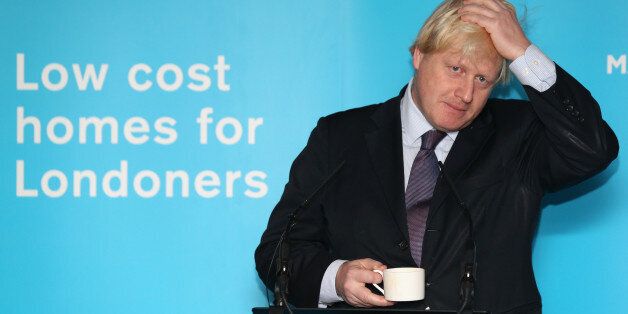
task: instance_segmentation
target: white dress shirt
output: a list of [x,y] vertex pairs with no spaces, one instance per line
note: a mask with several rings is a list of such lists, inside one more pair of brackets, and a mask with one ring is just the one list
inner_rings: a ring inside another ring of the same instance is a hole
[[[407,187],[412,164],[420,149],[422,134],[434,128],[426,119],[414,102],[411,93],[412,79],[411,79],[401,100],[400,109],[402,132],[403,160],[404,168],[404,187]],[[511,71],[523,85],[528,85],[540,92],[544,92],[554,84],[557,78],[555,64],[548,58],[535,46],[531,45],[526,50],[524,54],[513,61],[509,67]],[[322,280],[319,297],[319,307],[325,307],[329,304],[343,301],[338,295],[335,288],[335,279],[337,271],[345,260],[336,260],[327,267]],[[435,148],[435,153],[438,160],[444,163],[447,156],[458,134],[458,130],[447,134]]]

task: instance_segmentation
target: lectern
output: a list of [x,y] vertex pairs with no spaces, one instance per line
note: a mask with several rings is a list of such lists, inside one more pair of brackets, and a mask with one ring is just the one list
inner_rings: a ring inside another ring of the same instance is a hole
[[[292,311],[295,314],[398,314],[421,313],[444,314],[456,314],[456,311],[430,310],[402,309],[360,309],[356,308],[354,309],[328,309],[306,308],[293,308]],[[269,308],[252,308],[252,314],[269,314]],[[474,314],[489,314],[489,312],[483,311],[473,311]],[[289,314],[288,310],[284,310],[283,314]]]

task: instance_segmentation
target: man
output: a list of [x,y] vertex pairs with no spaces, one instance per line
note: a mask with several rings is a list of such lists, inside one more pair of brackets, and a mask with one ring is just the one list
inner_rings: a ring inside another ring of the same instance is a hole
[[[544,194],[581,181],[603,170],[617,156],[618,144],[614,133],[602,119],[598,105],[585,88],[531,44],[521,29],[512,6],[504,0],[449,0],[440,5],[424,25],[411,49],[415,75],[398,96],[384,103],[342,112],[320,119],[305,148],[293,163],[284,194],[274,210],[255,255],[258,273],[268,287],[273,288],[274,276],[267,277],[276,244],[291,212],[335,168],[344,161],[343,167],[312,205],[301,213],[291,236],[291,269],[289,301],[298,306],[324,306],[346,304],[357,307],[377,307],[409,305],[390,302],[368,289],[370,283],[379,283],[383,278],[371,270],[389,267],[423,267],[426,271],[425,300],[410,305],[422,309],[457,309],[460,304],[459,289],[465,263],[469,262],[469,223],[444,176],[438,174],[437,160],[444,162],[444,168],[471,214],[476,245],[474,308],[499,313],[536,313],[542,311],[531,263],[532,242],[539,216],[541,199]],[[530,101],[488,99],[493,87],[507,77],[508,63],[511,70],[523,85]]]

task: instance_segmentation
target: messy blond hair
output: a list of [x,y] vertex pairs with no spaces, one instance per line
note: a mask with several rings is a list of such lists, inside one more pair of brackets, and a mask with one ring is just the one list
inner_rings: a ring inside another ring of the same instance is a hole
[[[444,0],[426,21],[417,36],[414,42],[409,49],[412,55],[417,48],[421,53],[428,54],[434,52],[440,52],[446,49],[452,48],[456,48],[460,49],[463,55],[476,57],[485,55],[490,56],[495,54],[501,59],[501,68],[496,83],[506,83],[509,78],[508,65],[506,59],[497,54],[489,35],[484,28],[474,23],[466,22],[462,21],[457,11],[463,6],[463,0]],[[514,7],[505,0],[499,0],[514,12]]]

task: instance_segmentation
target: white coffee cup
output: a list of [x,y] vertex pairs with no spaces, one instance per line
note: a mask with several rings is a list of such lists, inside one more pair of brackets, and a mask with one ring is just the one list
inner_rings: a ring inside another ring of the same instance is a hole
[[385,285],[385,290],[376,284],[373,284],[380,292],[384,294],[384,298],[389,301],[415,301],[424,299],[425,295],[425,270],[421,268],[407,267],[401,268],[393,268],[384,270],[383,272],[379,270],[372,270],[382,275]]

